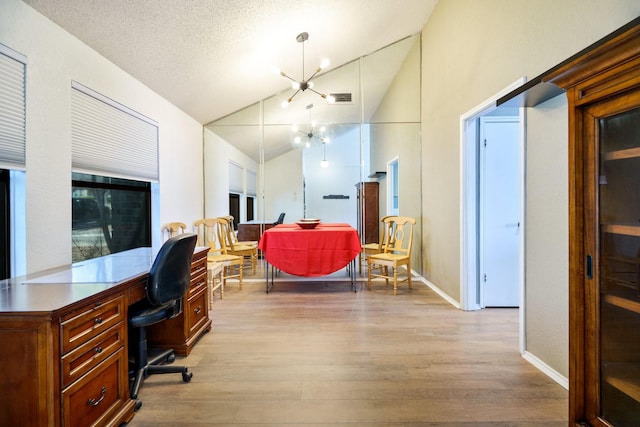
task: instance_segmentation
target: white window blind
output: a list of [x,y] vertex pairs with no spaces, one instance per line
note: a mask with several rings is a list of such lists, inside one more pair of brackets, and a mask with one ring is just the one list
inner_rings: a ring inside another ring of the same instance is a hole
[[0,44],[0,166],[9,169],[23,169],[25,165],[26,116],[25,101],[25,67],[26,59],[19,54]]
[[244,190],[243,181],[243,176],[244,170],[242,166],[234,162],[229,161],[229,192],[238,193],[242,194]]
[[72,155],[72,167],[75,172],[80,172],[147,181],[158,181],[158,128],[155,122],[142,115],[75,82],[72,82],[71,109]]
[[256,172],[249,170],[247,170],[247,195],[252,196],[256,196],[257,192],[257,181]]

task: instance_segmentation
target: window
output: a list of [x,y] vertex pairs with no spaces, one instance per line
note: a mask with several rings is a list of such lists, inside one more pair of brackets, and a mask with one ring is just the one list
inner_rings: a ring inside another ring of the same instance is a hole
[[246,220],[249,221],[253,220],[255,217],[255,203],[257,192],[257,179],[256,172],[251,170],[247,170],[247,179],[246,202]]
[[151,184],[146,182],[77,173],[72,173],[72,222],[73,262],[76,262],[139,247],[151,246]]
[[237,225],[239,220],[240,214],[240,195],[233,193],[229,193],[229,215],[233,216],[233,222],[234,230],[237,229]]
[[16,273],[23,273],[22,257],[16,255],[21,253],[20,249],[24,244],[24,234],[14,228],[22,224],[21,218],[16,218],[13,209],[17,209],[20,204],[16,199],[25,192],[23,187],[20,192],[10,187],[12,183],[15,187],[21,180],[10,181],[11,174],[18,172],[24,174],[25,162],[26,118],[25,84],[26,68],[26,57],[4,45],[0,44],[0,279],[5,279]]
[[254,220],[254,215],[255,209],[254,207],[255,197],[248,196],[247,198],[246,196],[246,221],[250,221]]
[[151,197],[152,183],[158,181],[158,130],[157,123],[139,113],[76,82],[72,82],[71,101],[72,179],[72,261],[76,262],[139,247],[151,246]]
[[5,279],[10,277],[10,239],[9,232],[10,228],[9,223],[10,212],[9,199],[9,170],[0,170],[0,279]]

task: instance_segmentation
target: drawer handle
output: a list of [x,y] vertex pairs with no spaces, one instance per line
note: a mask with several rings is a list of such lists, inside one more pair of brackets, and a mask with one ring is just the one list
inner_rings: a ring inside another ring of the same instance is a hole
[[106,395],[106,387],[103,386],[101,390],[101,397],[98,399],[89,398],[87,402],[87,405],[94,406],[94,407],[99,405],[104,399]]
[[199,314],[202,310],[202,306],[198,306],[194,311],[195,314]]
[[100,317],[96,318],[95,319],[95,323],[97,324],[101,324],[103,321],[104,320]]
[[97,355],[98,354],[102,353],[103,349],[101,346],[99,346],[94,349],[94,351]]

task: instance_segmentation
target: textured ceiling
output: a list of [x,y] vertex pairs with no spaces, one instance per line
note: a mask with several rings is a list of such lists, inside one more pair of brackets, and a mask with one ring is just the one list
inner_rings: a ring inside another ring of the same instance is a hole
[[295,36],[306,30],[310,39],[304,44],[305,76],[326,57],[332,61],[327,71],[422,30],[437,0],[23,0],[28,4],[194,118],[203,125],[288,88],[286,80],[271,71],[275,65],[297,79],[302,77],[302,49]]

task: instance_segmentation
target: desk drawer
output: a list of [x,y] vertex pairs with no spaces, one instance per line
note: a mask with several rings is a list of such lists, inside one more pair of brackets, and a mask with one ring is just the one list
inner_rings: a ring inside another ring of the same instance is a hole
[[62,392],[62,414],[63,426],[82,426],[82,427],[103,425],[119,411],[123,404],[128,398],[128,386],[121,381],[127,377],[127,358],[123,348],[121,348],[69,387]]
[[64,388],[99,364],[120,347],[124,347],[125,341],[125,321],[118,324],[90,340],[63,356],[61,360],[62,385]]
[[192,276],[192,277],[189,289],[187,293],[187,298],[192,298],[194,294],[195,294],[201,291],[201,287],[206,287],[207,281],[207,275],[208,273],[206,268],[199,272],[197,276]]
[[206,256],[194,261],[191,266],[191,276],[192,278],[197,276],[203,273],[206,273],[207,265],[207,260]]
[[187,325],[190,336],[200,328],[203,322],[207,322],[208,318],[207,291],[206,286],[197,294],[188,299],[185,309],[185,317],[187,320]]
[[63,318],[61,325],[61,352],[64,354],[70,351],[118,323],[125,320],[124,311],[125,313],[124,298],[121,294],[106,302],[97,302],[83,307],[72,314]]

